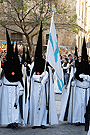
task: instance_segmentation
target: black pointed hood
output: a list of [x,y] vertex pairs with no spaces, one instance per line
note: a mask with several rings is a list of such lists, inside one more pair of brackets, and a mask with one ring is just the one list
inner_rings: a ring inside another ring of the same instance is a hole
[[34,67],[35,65],[35,70],[36,74],[38,71],[41,75],[44,70],[45,62],[45,61],[42,57],[42,23],[41,21],[41,25],[39,33],[37,45],[35,55],[35,60]]
[[[38,38],[36,50],[35,54],[35,58],[34,67],[32,73],[33,74],[35,71],[37,75],[37,73],[42,74],[42,72],[44,72],[45,65],[45,61],[42,57],[42,23],[41,21],[41,25]],[[31,75],[31,76],[32,76],[33,75]]]
[[11,43],[9,35],[7,30],[6,28],[6,33],[7,45],[7,60],[11,60],[14,54],[13,49],[13,45],[11,45]]
[[87,62],[88,64],[88,58],[86,45],[85,38],[84,36],[83,42],[82,51],[82,55],[81,62]]
[[75,59],[74,57],[75,61],[75,67],[77,68],[79,65],[78,55],[77,51],[77,47],[75,45]]
[[37,45],[35,53],[35,60],[37,58],[41,59],[42,57],[42,23],[41,21],[41,25],[38,38]]
[[87,75],[89,75],[90,74],[89,70],[89,66],[88,59],[87,50],[86,46],[85,37],[84,37],[82,49],[82,56],[81,60],[82,72],[83,73]]
[[80,62],[78,67],[76,71],[76,76],[75,76],[79,81],[83,81],[84,80],[80,78],[79,75],[82,74],[89,75],[90,73],[90,69],[88,61],[87,49],[86,46],[85,38],[84,36],[83,42],[82,51],[82,55],[81,62]]
[[[10,52],[11,49],[10,45],[11,47],[11,43],[10,39],[8,43],[8,37],[7,40],[7,48],[9,45],[9,48],[7,50],[7,55],[9,55],[9,56],[8,58],[7,56],[7,61],[5,62],[3,67],[6,79],[10,82],[14,82],[21,81],[22,77],[21,67],[19,61],[18,56],[17,47],[16,45],[15,54],[13,50],[12,49],[13,56],[13,58],[11,53]],[[7,33],[8,33],[7,31],[6,35],[7,37]],[[8,36],[9,38],[9,35]],[[11,57],[10,55],[11,54]]]

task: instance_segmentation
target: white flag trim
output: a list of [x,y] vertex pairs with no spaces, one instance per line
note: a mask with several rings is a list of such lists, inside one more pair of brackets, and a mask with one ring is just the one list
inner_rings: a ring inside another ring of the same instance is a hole
[[59,90],[62,91],[62,89],[64,86],[62,74],[61,62],[59,52],[57,39],[56,34],[55,26],[53,18],[53,17],[52,15],[51,22],[50,30],[48,44],[47,48],[46,61],[48,61],[50,64],[55,70],[57,77],[57,82]]

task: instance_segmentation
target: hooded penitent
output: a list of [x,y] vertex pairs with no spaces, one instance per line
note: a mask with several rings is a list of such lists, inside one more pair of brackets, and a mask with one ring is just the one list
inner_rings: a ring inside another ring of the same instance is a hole
[[11,44],[10,37],[9,39],[8,31],[6,30],[7,44],[7,61],[5,62],[3,67],[6,79],[10,82],[14,82],[21,81],[22,77],[21,67],[20,64],[18,56],[17,48],[17,44],[16,46],[15,53],[13,51],[13,46]]
[[34,67],[32,73],[32,75],[35,71],[36,73],[37,74],[42,74],[44,71],[45,65],[45,61],[42,57],[42,21],[41,23],[41,27],[40,28],[38,40],[35,54],[35,60]]
[[78,67],[77,68],[75,77],[79,80],[82,81],[84,80],[78,76],[81,74],[89,75],[90,73],[89,65],[88,60],[87,50],[86,46],[85,37],[84,37],[82,49],[82,53],[81,64],[80,62]]

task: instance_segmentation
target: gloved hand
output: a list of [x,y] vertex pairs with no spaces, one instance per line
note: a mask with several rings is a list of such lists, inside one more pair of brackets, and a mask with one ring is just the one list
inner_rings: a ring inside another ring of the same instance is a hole
[[20,90],[19,96],[23,95],[24,93],[24,91],[22,90]]
[[45,75],[42,80],[41,83],[43,85],[47,82],[48,78],[48,72],[46,71],[44,75]]
[[75,86],[76,82],[74,81],[76,80],[72,81],[72,86]]
[[83,80],[87,80],[88,76],[89,75],[81,74],[78,76],[81,78],[83,78]]

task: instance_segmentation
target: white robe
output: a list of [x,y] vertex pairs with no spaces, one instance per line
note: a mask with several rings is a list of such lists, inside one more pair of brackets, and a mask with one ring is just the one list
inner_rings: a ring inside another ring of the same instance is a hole
[[[22,80],[23,80],[24,88],[23,101],[23,113],[24,125],[23,125],[24,127],[26,123],[27,125],[28,121],[28,117],[29,103],[29,99],[28,101],[29,96],[30,82],[30,76],[27,76],[26,70],[23,64],[22,67],[22,71],[23,75]],[[27,78],[27,95],[26,104],[25,102],[25,75]],[[30,75],[33,68],[34,64],[34,62],[30,65],[29,63],[28,65],[30,69]]]
[[86,106],[88,103],[90,92],[90,76],[88,75],[83,75],[82,73],[81,78],[83,78],[83,80],[85,81],[81,82],[77,80],[75,80],[76,86],[75,88],[74,86],[73,99],[73,115],[72,122],[75,123],[80,122],[81,123],[85,123],[85,119],[84,115],[86,112]]
[[[22,67],[23,79],[24,88],[23,101],[23,114],[24,124],[27,124],[28,114],[28,108],[29,110],[28,105],[28,100],[29,94],[30,80],[30,76],[27,76],[27,74],[25,70],[26,70],[24,66]],[[26,104],[25,102],[25,77],[27,77],[27,93]],[[30,68],[30,63],[29,66]]]
[[60,108],[61,112],[60,110],[60,115],[59,119],[60,121],[64,121],[63,118],[64,120],[65,111],[67,104],[68,98],[70,91],[70,87],[71,79],[73,78],[74,74],[74,68],[72,66],[71,70],[71,74],[69,80],[68,86],[67,87],[67,91],[64,87],[61,98]]
[[[46,107],[46,94],[48,98],[48,73],[49,72],[45,71],[40,75],[37,75],[33,74],[31,81],[31,89],[30,104],[30,116],[29,121],[30,125],[37,126],[45,125],[45,126],[49,125],[47,123],[47,112],[48,114]],[[54,124],[58,124],[58,120],[56,110],[55,104],[55,100],[53,88],[52,74],[50,69],[49,67],[50,75],[50,96],[49,111],[49,124],[53,125]],[[45,86],[46,84],[46,88],[45,90]],[[47,92],[44,91],[46,90]]]
[[[67,122],[74,123],[80,122],[81,123],[85,123],[85,120],[84,115],[86,111],[86,106],[88,103],[90,92],[89,93],[90,89],[90,76],[86,75],[82,75],[81,73],[80,78],[84,78],[82,79],[85,81],[81,82],[80,81],[76,79],[70,83],[68,88],[69,88],[68,92],[69,90],[68,96],[68,98],[70,93],[70,99],[69,103],[68,112]],[[68,99],[67,97],[67,101],[66,99],[65,104],[63,110],[63,115],[61,111],[61,115],[59,119],[60,121],[64,121],[65,112],[66,110]],[[71,95],[70,92],[70,84],[71,86]]]
[[[4,77],[2,81],[3,85],[2,83],[3,87],[2,86],[1,104],[1,119],[0,124],[3,125],[7,125],[13,123],[21,123],[20,111],[19,104],[19,96],[23,94],[23,88],[20,82],[19,81],[17,82],[12,82],[12,83],[7,80],[5,76]],[[17,104],[17,109],[14,107],[15,103]]]

